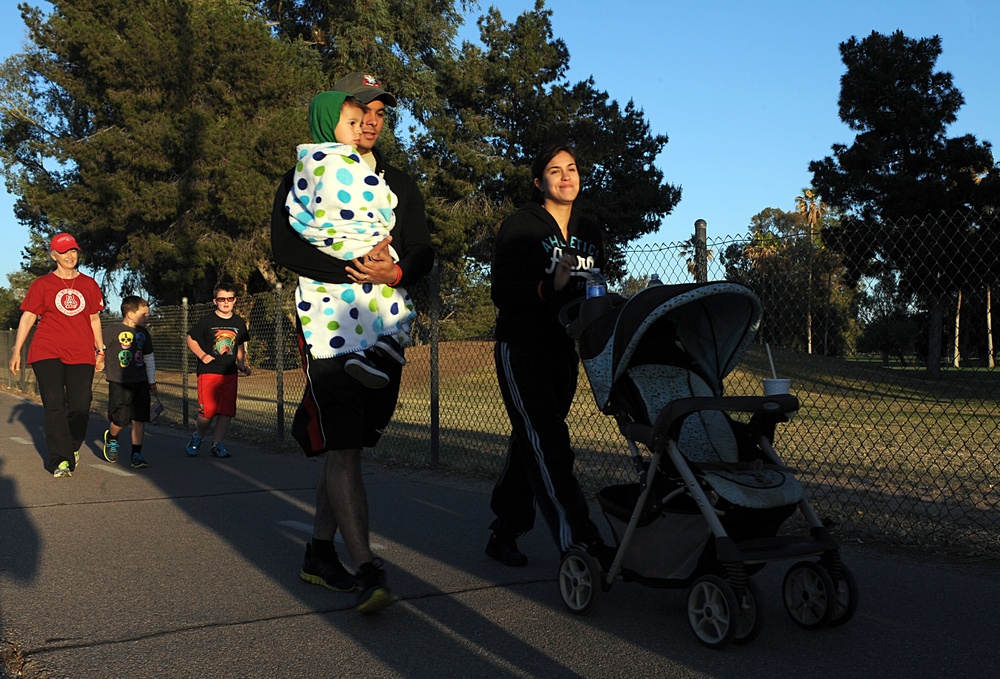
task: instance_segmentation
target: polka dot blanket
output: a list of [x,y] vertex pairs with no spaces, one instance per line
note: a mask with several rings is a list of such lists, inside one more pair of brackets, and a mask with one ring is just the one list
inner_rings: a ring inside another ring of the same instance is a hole
[[[374,173],[353,148],[345,144],[300,144],[297,148],[298,161],[295,169],[292,188],[286,199],[286,208],[292,228],[314,246],[341,260],[349,260],[361,257],[389,235],[395,223],[394,209],[398,200],[383,179]],[[399,260],[391,245],[389,250],[394,262]]]
[[403,346],[408,344],[410,324],[415,314],[413,302],[404,288],[372,283],[356,284],[328,284],[300,277],[296,292],[296,306],[307,348],[314,359],[328,358],[362,351],[370,347],[382,336],[392,336]]

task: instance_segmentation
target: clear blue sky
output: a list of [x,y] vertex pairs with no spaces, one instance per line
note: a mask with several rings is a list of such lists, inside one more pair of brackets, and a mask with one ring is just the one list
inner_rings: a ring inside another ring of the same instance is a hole
[[[851,143],[853,135],[837,116],[839,80],[844,71],[837,45],[852,36],[864,37],[874,30],[887,34],[899,28],[912,39],[940,34],[944,48],[937,69],[951,72],[966,101],[948,135],[972,134],[995,145],[994,154],[1000,157],[1000,38],[1000,2],[993,0],[823,0],[815,2],[720,0],[712,2],[680,2],[676,0],[634,0],[612,4],[605,0],[548,0],[555,35],[565,41],[571,56],[569,79],[575,82],[593,74],[597,87],[623,103],[631,99],[644,110],[652,130],[671,139],[657,162],[669,182],[683,187],[682,201],[663,222],[659,233],[642,242],[673,242],[691,237],[695,219],[707,219],[710,237],[744,233],[752,216],[767,207],[793,210],[795,197],[809,184],[808,162],[829,155],[833,143]],[[4,246],[0,250],[0,285],[7,284],[3,275],[20,267],[20,252],[27,241],[26,231],[13,220],[11,197],[0,195],[0,223]],[[17,51],[24,33],[14,0],[0,2],[0,58]],[[499,0],[493,3],[509,21],[534,5],[534,0]],[[475,12],[464,35],[475,36]]]

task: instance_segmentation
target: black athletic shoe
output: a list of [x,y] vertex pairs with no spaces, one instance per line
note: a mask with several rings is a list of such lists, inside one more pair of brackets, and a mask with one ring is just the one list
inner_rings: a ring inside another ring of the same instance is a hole
[[376,558],[371,561],[361,565],[357,575],[358,584],[360,588],[357,598],[356,610],[363,614],[373,614],[378,612],[398,601],[398,597],[392,594],[386,585],[386,580],[382,559]]
[[312,553],[311,543],[307,543],[305,558],[300,573],[300,578],[309,583],[316,584],[337,592],[353,592],[357,586],[355,578],[345,568],[335,553],[330,557],[321,557]]
[[403,349],[399,342],[394,338],[390,336],[382,336],[376,342],[373,348],[388,358],[402,365],[406,365],[406,360],[404,356]]
[[381,370],[366,356],[362,353],[353,353],[345,360],[344,367],[345,372],[366,387],[373,389],[378,389],[387,386],[389,382],[389,378],[387,374]]
[[113,463],[117,461],[119,450],[119,442],[115,439],[110,439],[110,431],[106,430],[104,433],[104,443],[103,454],[106,460]]
[[527,557],[519,550],[514,536],[493,532],[490,537],[485,550],[486,555],[493,559],[500,561],[507,566],[518,567],[524,567],[527,563]]

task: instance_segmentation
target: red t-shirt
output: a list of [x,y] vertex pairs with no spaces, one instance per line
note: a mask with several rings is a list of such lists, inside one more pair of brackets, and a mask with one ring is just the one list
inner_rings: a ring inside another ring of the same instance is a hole
[[38,324],[29,348],[27,360],[29,364],[36,361],[56,358],[67,364],[95,364],[95,340],[90,317],[104,309],[103,296],[94,279],[82,273],[73,279],[61,279],[54,272],[40,277],[31,283],[20,309],[39,315]]

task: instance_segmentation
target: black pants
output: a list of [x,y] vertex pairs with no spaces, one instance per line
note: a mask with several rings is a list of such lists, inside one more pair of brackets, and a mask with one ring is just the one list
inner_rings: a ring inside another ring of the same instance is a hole
[[80,450],[86,434],[92,397],[92,385],[95,367],[89,364],[66,364],[58,359],[45,359],[32,363],[44,409],[45,434],[49,457],[46,469],[51,473],[64,461],[68,462],[71,469],[75,469],[75,452]]
[[561,552],[566,552],[573,544],[583,548],[599,539],[599,532],[589,517],[588,505],[573,473],[575,454],[570,445],[569,431],[565,421],[577,386],[579,360],[575,352],[553,353],[496,342],[495,357],[500,388],[512,426],[505,465],[493,490],[491,508],[496,516],[491,529],[521,534],[533,528],[536,504],[547,523]]

